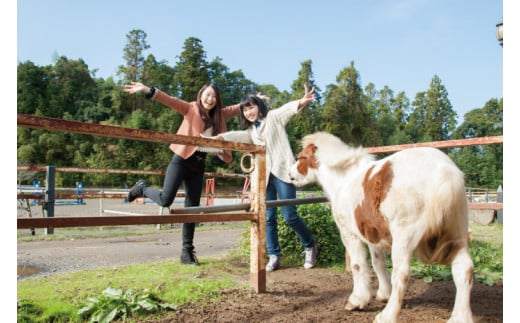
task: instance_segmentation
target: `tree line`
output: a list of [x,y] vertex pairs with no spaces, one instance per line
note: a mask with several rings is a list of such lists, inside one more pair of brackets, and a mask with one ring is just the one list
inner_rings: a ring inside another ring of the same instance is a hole
[[[372,82],[363,87],[360,83],[360,74],[353,61],[337,73],[335,81],[322,90],[315,84],[311,59],[303,61],[289,91],[281,91],[271,84],[259,84],[247,78],[241,70],[231,71],[219,56],[208,59],[201,40],[195,37],[187,38],[173,66],[151,54],[144,55],[151,47],[147,42],[147,34],[142,30],[132,30],[126,35],[127,42],[123,50],[124,65],[118,66],[117,77],[98,78],[83,59],[72,60],[64,56],[57,57],[53,65],[38,66],[30,61],[20,62],[17,67],[17,109],[18,113],[141,129],[175,133],[182,120],[182,116],[163,105],[138,95],[130,96],[122,91],[123,85],[131,81],[139,81],[187,101],[194,101],[202,84],[211,81],[219,85],[225,105],[236,104],[246,94],[261,92],[271,97],[270,108],[276,108],[287,102],[302,97],[305,83],[316,88],[316,101],[294,117],[286,127],[294,153],[299,150],[299,141],[304,135],[317,131],[328,131],[351,145],[368,147],[502,135],[503,129],[503,98],[490,98],[482,107],[467,112],[461,124],[457,127],[457,116],[448,97],[448,92],[437,75],[433,75],[429,87],[411,99],[403,92],[396,92],[387,86],[379,90]],[[145,170],[164,170],[172,156],[167,144],[93,136],[17,127],[17,165],[49,165],[64,167],[126,169]],[[503,183],[503,144],[494,144],[444,149],[465,173],[468,187],[483,188],[496,188]],[[57,186],[69,187],[83,181],[85,187],[117,187],[130,186],[141,176],[122,174],[58,173],[56,179]],[[234,152],[234,160],[228,165],[215,158],[208,158],[207,172],[240,173],[240,152]],[[30,184],[33,179],[44,179],[45,174],[28,173],[19,175],[20,184]],[[150,176],[146,179],[153,185],[162,186],[162,176]],[[239,129],[238,117],[228,122],[228,129]]]

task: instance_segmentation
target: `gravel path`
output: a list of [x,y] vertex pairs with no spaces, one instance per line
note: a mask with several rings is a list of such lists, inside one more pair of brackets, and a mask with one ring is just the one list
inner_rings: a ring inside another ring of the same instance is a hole
[[[156,262],[179,259],[181,248],[181,241],[180,223],[179,230],[137,236],[133,235],[116,237],[101,238],[76,239],[57,241],[43,241],[17,242],[18,281],[31,277],[40,277],[65,272],[77,271],[139,263]],[[55,207],[55,216],[95,216],[110,213],[106,211],[126,212],[136,214],[160,214],[158,205],[148,203],[142,204],[130,204],[117,200],[104,200],[101,208],[98,200],[91,200],[85,205],[61,205]],[[194,241],[197,258],[211,257],[227,253],[237,247],[244,228],[232,229],[215,229],[205,230],[201,227],[197,227]],[[41,207],[32,207],[32,217],[42,217]],[[27,216],[23,210],[18,210],[18,216]],[[36,235],[44,234],[43,229],[36,229]],[[21,233],[29,235],[31,231],[27,230]],[[61,228],[55,228],[55,233]]]

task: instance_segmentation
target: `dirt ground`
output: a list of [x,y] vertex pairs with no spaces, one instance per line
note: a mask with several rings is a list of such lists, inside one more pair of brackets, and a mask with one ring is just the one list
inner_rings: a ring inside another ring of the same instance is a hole
[[[222,296],[217,303],[204,305],[194,304],[178,308],[173,319],[173,313],[165,314],[161,320],[146,320],[148,322],[372,322],[377,313],[381,311],[385,304],[374,300],[366,310],[349,312],[343,308],[352,289],[352,281],[350,273],[324,268],[314,268],[308,271],[300,267],[291,267],[278,270],[267,274],[267,292],[258,294],[238,288],[222,291]],[[67,263],[53,263],[51,259],[68,259],[77,266],[79,258],[71,259],[70,254],[77,254],[79,250],[93,250],[80,254],[81,263],[96,263],[100,267],[114,265],[114,255],[118,254],[128,262],[153,262],[171,257],[178,259],[176,252],[180,237],[170,234],[167,238],[159,234],[146,237],[128,239],[122,238],[89,239],[82,240],[80,246],[72,247],[77,241],[62,241],[61,246],[53,245],[59,242],[18,243],[18,266],[22,263],[46,266],[46,275],[68,270]],[[455,297],[455,289],[453,281],[426,283],[421,280],[411,279],[399,317],[399,322],[445,322],[449,319]],[[471,306],[475,322],[503,322],[503,287],[501,282],[491,287],[475,282],[471,293]],[[231,234],[225,230],[217,230],[206,233],[196,233],[200,243],[197,247],[199,258],[220,254],[234,247],[239,235],[236,230]],[[237,283],[248,283],[249,277],[237,277]],[[151,254],[151,249],[158,250],[164,249],[164,254]],[[226,248],[215,247],[226,240]],[[79,266],[71,269],[80,270],[84,266]],[[151,212],[156,213],[158,208],[153,208]],[[53,257],[45,254],[52,251]],[[136,248],[136,244],[144,246]]]
[[[372,322],[378,312],[384,308],[384,303],[373,301],[367,309],[362,311],[349,312],[344,309],[348,295],[352,289],[352,280],[350,275],[329,269],[317,268],[306,270],[302,268],[287,268],[267,274],[267,293],[259,294],[237,290],[231,290],[223,293],[224,297],[218,303],[205,306],[195,305],[180,309],[175,320],[181,322],[347,322]],[[454,299],[454,286],[452,282],[438,282],[427,284],[420,280],[411,280],[399,318],[399,322],[445,322],[449,319]],[[503,322],[502,284],[490,287],[476,283],[472,288],[471,305],[475,322]],[[169,322],[174,320],[167,319],[158,322]]]

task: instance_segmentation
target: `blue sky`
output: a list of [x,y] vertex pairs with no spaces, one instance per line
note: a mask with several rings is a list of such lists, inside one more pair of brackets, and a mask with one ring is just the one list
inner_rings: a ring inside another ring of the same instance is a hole
[[323,92],[328,84],[335,83],[337,74],[353,60],[363,87],[372,81],[378,90],[388,85],[396,94],[403,90],[411,101],[417,92],[427,90],[433,76],[438,75],[448,92],[448,96],[461,122],[464,114],[470,110],[482,107],[489,99],[502,97],[502,50],[495,36],[495,25],[502,19],[503,1],[492,0],[454,1],[450,0],[312,1],[289,1],[271,0],[250,2],[242,1],[121,1],[19,0],[17,10],[17,62],[31,61],[40,66],[53,64],[56,55],[63,55],[70,59],[83,59],[91,70],[98,69],[96,76],[106,78],[114,75],[117,67],[124,64],[123,49],[127,41],[126,36],[132,29],[140,29],[147,33],[147,42],[151,46],[147,53],[174,66],[186,37],[196,37],[200,39],[210,61],[218,55],[231,70],[242,70],[247,78],[260,84],[272,83],[281,90],[289,90],[291,83],[295,79],[303,61],[311,59],[315,80]]
[[[505,213],[504,238],[506,242],[504,272],[507,282],[504,289],[504,317],[514,317],[516,284],[520,286],[514,277],[520,269],[514,259],[518,225],[517,183],[520,179],[516,137],[520,101],[518,95],[518,32],[520,22],[516,0],[501,0],[383,0],[355,1],[351,0],[291,1],[276,0],[258,1],[134,1],[20,0],[16,2],[8,0],[0,14],[0,19],[9,49],[3,50],[2,71],[7,76],[1,79],[3,92],[9,95],[3,107],[6,112],[15,114],[16,96],[16,63],[29,60],[40,66],[53,64],[55,54],[64,55],[70,59],[83,59],[91,69],[98,69],[97,76],[105,78],[114,74],[118,65],[125,64],[122,57],[127,33],[133,29],[142,29],[148,34],[149,53],[173,65],[185,39],[193,36],[201,40],[209,60],[219,56],[231,70],[242,70],[247,78],[261,84],[270,83],[282,90],[288,90],[304,60],[312,59],[315,78],[322,91],[335,81],[337,74],[352,61],[360,73],[362,87],[372,81],[378,90],[387,85],[396,93],[403,90],[411,101],[417,92],[427,90],[433,75],[438,75],[446,88],[451,102],[461,121],[465,112],[481,107],[490,99],[504,97],[504,184],[508,193],[504,194]],[[495,25],[504,17],[505,49],[500,47],[495,37]],[[7,179],[2,192],[6,196],[13,194],[16,172],[6,172]],[[10,272],[1,283],[16,292],[15,266],[7,266]],[[14,217],[3,217],[11,234],[15,226]],[[14,115],[2,120],[15,132]],[[16,152],[16,142],[8,139],[9,150]],[[16,234],[8,241],[15,242]],[[14,153],[11,162],[15,164]]]

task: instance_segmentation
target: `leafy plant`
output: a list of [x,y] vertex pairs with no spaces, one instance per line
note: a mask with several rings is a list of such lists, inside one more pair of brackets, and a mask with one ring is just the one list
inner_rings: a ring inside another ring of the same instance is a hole
[[[318,266],[337,265],[345,265],[345,249],[340,236],[339,231],[332,216],[329,204],[317,203],[315,204],[303,204],[297,206],[298,215],[305,221],[312,233],[319,251],[317,261]],[[281,213],[281,209],[278,207],[278,229],[279,241],[282,253],[282,266],[302,266],[304,258],[302,254],[303,250],[302,243],[296,234],[285,222]],[[239,252],[244,261],[248,261],[250,246],[250,230],[245,230],[241,238]]]
[[[333,218],[329,204],[303,204],[297,206],[298,215],[305,221],[312,233],[319,251],[317,260],[319,265],[341,264],[345,262],[345,249],[340,236],[339,231]],[[302,243],[296,234],[285,222],[281,213],[280,207],[278,210],[278,231],[280,244],[283,256],[282,261],[287,265],[301,265],[303,262],[302,250],[303,251]]]
[[111,322],[120,318],[124,319],[135,314],[139,315],[163,311],[164,310],[176,310],[176,305],[164,302],[145,289],[139,292],[135,293],[130,289],[126,291],[119,289],[109,287],[102,291],[102,295],[98,297],[93,297],[89,298],[86,304],[78,311],[78,315],[83,318],[90,318],[90,322]]
[[[474,280],[489,286],[493,286],[498,281],[503,279],[503,254],[502,249],[498,248],[487,242],[477,241],[473,240],[469,246],[470,254],[474,264]],[[426,282],[431,282],[435,280],[443,281],[452,280],[451,267],[444,265],[429,265],[421,263],[414,259],[411,264],[411,273],[414,278],[421,278]]]

